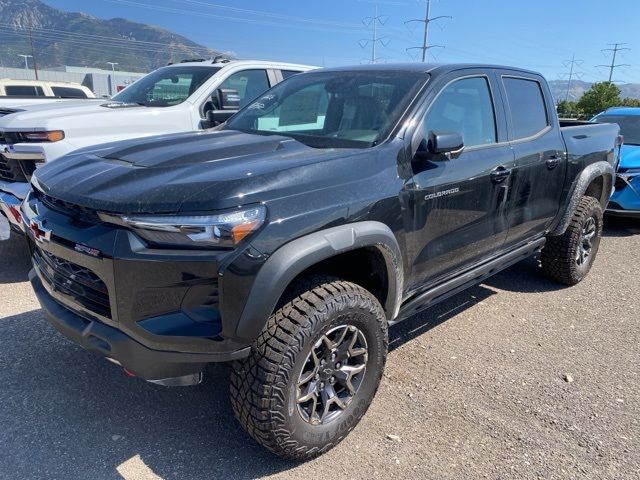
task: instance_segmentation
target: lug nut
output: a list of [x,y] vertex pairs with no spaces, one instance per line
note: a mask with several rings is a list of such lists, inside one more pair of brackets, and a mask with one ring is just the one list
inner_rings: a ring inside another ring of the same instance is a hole
[[339,361],[337,364],[336,362],[335,368],[337,369],[341,368],[341,364]]
[[336,378],[335,377],[331,377],[331,384],[334,384],[336,382]]

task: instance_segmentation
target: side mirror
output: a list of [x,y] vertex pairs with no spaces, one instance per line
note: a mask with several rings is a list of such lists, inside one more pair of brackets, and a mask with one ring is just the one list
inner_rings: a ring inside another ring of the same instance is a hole
[[464,148],[464,143],[462,135],[457,132],[442,132],[430,131],[428,135],[427,144],[427,148],[430,153],[438,155],[443,154],[456,155],[462,152]]
[[232,89],[218,88],[215,93],[216,98],[217,102],[214,102],[217,106],[219,110],[227,111],[231,110],[235,111],[240,108],[240,96],[238,90]]
[[201,121],[201,126],[203,129],[207,129],[215,127],[220,125],[228,120],[236,111],[210,110],[205,111],[205,119]]

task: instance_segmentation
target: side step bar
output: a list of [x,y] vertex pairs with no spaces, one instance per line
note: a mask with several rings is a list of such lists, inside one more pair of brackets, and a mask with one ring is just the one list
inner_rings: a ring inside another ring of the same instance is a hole
[[483,281],[491,276],[532,255],[544,246],[547,238],[543,237],[471,270],[415,296],[406,301],[401,307],[398,316],[388,324],[393,325],[468,288]]

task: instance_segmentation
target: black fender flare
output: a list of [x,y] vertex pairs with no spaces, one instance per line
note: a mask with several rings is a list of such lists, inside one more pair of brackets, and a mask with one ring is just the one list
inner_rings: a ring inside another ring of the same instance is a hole
[[604,210],[605,209],[612,191],[615,180],[615,171],[609,162],[603,161],[598,161],[587,166],[579,175],[570,194],[564,211],[558,223],[549,233],[551,235],[562,235],[566,230],[571,220],[572,215],[581,199],[594,179],[603,176],[608,175],[611,179],[610,185],[608,184],[603,185],[604,189],[602,197],[599,200]]
[[388,286],[387,298],[382,305],[389,321],[397,315],[401,302],[404,278],[401,252],[397,241],[393,233],[387,225],[374,221],[364,221],[330,228],[301,237],[286,244],[274,252],[261,268],[256,277],[236,328],[236,337],[253,340],[259,335],[281,296],[293,279],[309,267],[338,254],[364,247],[376,247],[384,257],[387,270]]

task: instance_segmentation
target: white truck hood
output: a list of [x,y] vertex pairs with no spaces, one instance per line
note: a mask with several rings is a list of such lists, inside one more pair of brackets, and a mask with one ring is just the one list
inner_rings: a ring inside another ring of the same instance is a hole
[[118,103],[105,99],[77,100],[49,103],[45,105],[33,105],[22,111],[0,117],[0,131],[64,130],[65,134],[65,141],[75,148],[99,144],[122,139],[192,130],[189,107],[186,103],[170,107],[149,107],[132,105],[109,107],[104,105],[112,105]]
[[[11,108],[24,110],[43,105],[49,106],[53,103],[62,102],[68,103],[77,101],[77,99],[66,99],[54,97],[49,98],[45,97],[35,98],[8,98],[4,97],[0,99],[0,110],[5,109],[9,109]],[[84,102],[96,99],[85,99]]]

